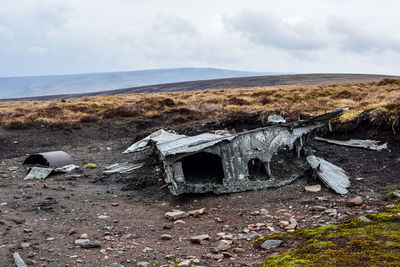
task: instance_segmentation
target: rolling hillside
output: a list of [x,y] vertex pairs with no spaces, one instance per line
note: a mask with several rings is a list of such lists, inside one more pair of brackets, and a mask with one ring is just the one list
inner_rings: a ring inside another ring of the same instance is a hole
[[162,69],[122,72],[100,73],[65,75],[41,76],[0,78],[0,99],[8,98],[25,97],[52,95],[85,93],[124,88],[176,82],[225,78],[264,75],[272,75],[278,73],[263,73],[239,71],[209,68],[177,68],[175,69]]

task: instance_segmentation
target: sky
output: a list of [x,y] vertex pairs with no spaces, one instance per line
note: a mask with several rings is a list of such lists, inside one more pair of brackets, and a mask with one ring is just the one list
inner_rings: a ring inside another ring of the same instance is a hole
[[255,0],[240,1],[234,0],[34,0],[0,0],[0,77],[124,71],[165,68],[194,67],[208,67],[261,72],[326,73],[370,73],[400,75],[400,1],[396,0],[302,0],[259,1]]

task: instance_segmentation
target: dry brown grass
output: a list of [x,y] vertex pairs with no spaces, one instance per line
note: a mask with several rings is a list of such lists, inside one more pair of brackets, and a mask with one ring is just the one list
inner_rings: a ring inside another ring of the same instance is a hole
[[392,122],[398,118],[400,110],[400,80],[386,79],[378,82],[327,85],[263,87],[177,92],[146,94],[130,94],[110,96],[100,96],[60,100],[38,101],[18,101],[0,102],[0,124],[6,127],[16,127],[30,125],[78,122],[91,122],[99,120],[132,117],[147,117],[166,112],[171,114],[171,122],[179,123],[223,116],[233,113],[244,112],[256,112],[270,110],[286,114],[290,114],[300,110],[306,115],[316,115],[340,107],[350,108],[340,120],[345,121],[351,120],[363,112],[367,110],[379,117],[385,114],[385,119]]

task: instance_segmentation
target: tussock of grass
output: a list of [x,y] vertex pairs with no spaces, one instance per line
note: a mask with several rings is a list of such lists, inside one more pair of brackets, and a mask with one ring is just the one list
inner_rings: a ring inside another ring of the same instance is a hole
[[364,111],[368,111],[371,118],[379,122],[392,123],[397,121],[400,113],[400,80],[390,79],[385,79],[379,82],[306,86],[254,87],[217,90],[207,90],[184,92],[176,92],[145,94],[131,94],[108,96],[98,96],[60,100],[38,101],[0,101],[0,124],[7,127],[16,127],[30,125],[79,122],[90,122],[100,120],[133,117],[145,117],[181,109],[189,110],[190,116],[184,119],[185,114],[173,114],[171,121],[191,121],[219,117],[238,112],[258,112],[270,110],[283,114],[287,114],[301,110],[303,115],[316,115],[340,107],[347,107],[351,109],[339,120],[349,121],[357,117]]
[[254,244],[258,248],[265,240],[272,239],[280,239],[286,242],[296,241],[301,243],[296,248],[272,257],[268,257],[262,266],[398,266],[400,259],[400,206],[395,206],[380,214],[370,214],[363,216],[371,220],[366,222],[357,217],[346,221],[343,224],[322,226],[307,230],[301,229],[289,234],[281,234],[268,236],[255,241]]

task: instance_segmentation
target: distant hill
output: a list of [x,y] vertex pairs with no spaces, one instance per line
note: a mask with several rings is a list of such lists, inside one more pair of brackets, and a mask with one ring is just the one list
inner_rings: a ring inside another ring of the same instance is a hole
[[110,95],[136,93],[145,93],[166,92],[214,89],[250,87],[289,85],[305,85],[326,84],[345,83],[378,81],[385,78],[394,78],[399,79],[399,76],[376,75],[368,74],[293,74],[289,75],[282,75],[260,76],[233,78],[221,79],[205,80],[171,83],[152,85],[113,90],[92,92],[90,93],[53,95],[34,97],[29,97],[9,99],[2,99],[5,100],[38,100],[61,99],[65,99],[79,97],[84,97],[102,95]]
[[67,94],[76,94],[132,87],[188,81],[252,76],[265,75],[273,75],[279,73],[263,73],[239,71],[209,68],[179,68],[175,69],[162,69],[122,72],[100,73],[65,75],[41,76],[17,77],[12,77],[0,78],[0,99],[9,98]]

